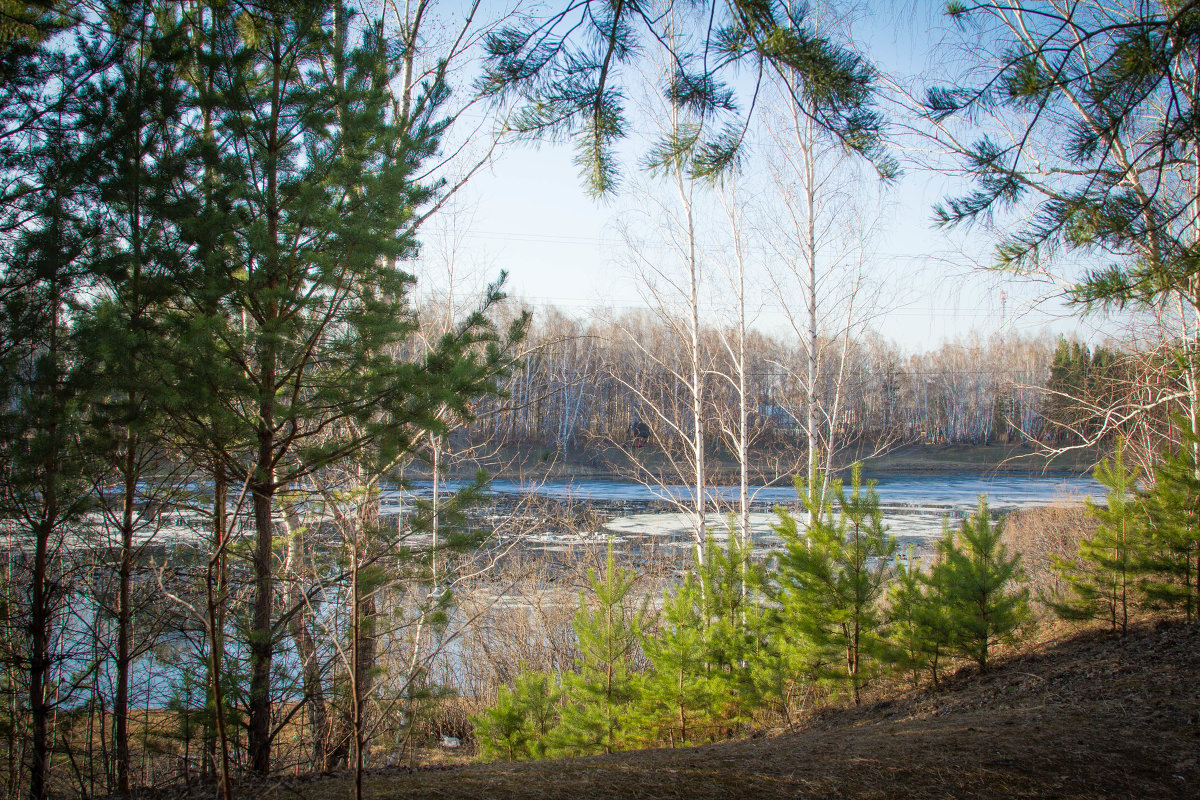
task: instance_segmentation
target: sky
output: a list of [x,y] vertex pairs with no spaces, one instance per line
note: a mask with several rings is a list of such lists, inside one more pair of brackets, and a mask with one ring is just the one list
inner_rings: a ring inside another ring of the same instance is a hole
[[[480,284],[504,269],[508,273],[507,291],[536,310],[550,305],[582,317],[598,306],[618,310],[645,306],[644,289],[631,271],[620,224],[639,208],[626,194],[598,202],[585,194],[568,144],[521,145],[507,148],[486,173],[477,176],[455,202],[455,209],[438,222],[443,232],[430,236],[425,250],[432,261],[446,261],[447,241],[454,240],[455,281],[459,285]],[[943,342],[999,332],[1033,335],[1044,331],[1100,340],[1110,323],[1103,319],[1082,320],[1053,296],[1055,287],[1018,280],[979,268],[989,262],[990,243],[984,231],[945,232],[932,225],[932,205],[965,186],[952,177],[906,163],[903,176],[883,193],[883,214],[869,241],[869,270],[883,286],[871,326],[910,353],[935,349]],[[952,51],[937,44],[948,34],[939,11],[943,4],[916,0],[868,3],[852,29],[857,44],[883,71],[899,75],[935,72]],[[759,300],[754,310],[757,326],[774,333],[787,331],[778,295]],[[636,141],[625,147],[625,171],[635,172]],[[906,162],[902,144],[896,153]]]

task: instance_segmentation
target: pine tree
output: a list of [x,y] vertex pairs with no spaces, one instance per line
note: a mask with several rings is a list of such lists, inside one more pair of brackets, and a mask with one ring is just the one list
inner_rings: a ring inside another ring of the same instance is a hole
[[762,590],[765,580],[764,567],[750,558],[752,543],[743,541],[735,529],[736,521],[730,517],[725,547],[721,548],[710,539],[704,564],[697,566],[697,574],[704,583],[703,598],[705,602],[707,661],[710,678],[718,683],[722,702],[713,710],[715,723],[725,727],[742,723],[761,705],[762,699],[748,667],[764,646],[766,610]]
[[1029,614],[1028,589],[1019,587],[1025,580],[1018,555],[1009,556],[1002,540],[1002,523],[992,523],[985,498],[981,497],[976,513],[965,518],[957,531],[947,530],[938,546],[938,560],[931,569],[930,586],[949,621],[951,650],[961,656],[974,660],[983,672],[987,670],[990,649],[997,643],[1013,641]]
[[91,8],[98,22],[79,26],[70,46],[52,46],[46,37],[81,20],[59,3],[26,4],[28,28],[0,44],[6,82],[0,94],[5,131],[0,136],[0,167],[7,176],[0,227],[17,234],[5,242],[3,288],[7,323],[0,350],[11,362],[14,394],[0,399],[8,415],[5,433],[23,440],[3,458],[9,499],[22,506],[21,494],[41,483],[33,492],[61,521],[42,518],[36,538],[32,585],[31,664],[40,675],[31,677],[35,734],[29,762],[33,795],[48,791],[45,749],[45,691],[52,664],[44,646],[58,634],[59,579],[48,573],[46,546],[54,547],[60,527],[78,520],[83,506],[96,499],[108,524],[121,528],[117,608],[110,609],[118,619],[115,753],[119,787],[128,788],[127,706],[129,665],[136,654],[130,640],[132,606],[129,590],[132,530],[147,501],[145,475],[162,452],[140,434],[154,425],[153,415],[141,400],[160,384],[136,375],[153,324],[148,309],[157,290],[151,269],[169,270],[178,264],[172,248],[160,248],[162,227],[141,223],[163,215],[162,194],[162,157],[175,143],[171,121],[177,121],[170,55],[157,21],[170,28],[170,13],[157,18],[149,4],[113,0]]
[[908,562],[901,568],[887,591],[887,624],[888,660],[895,668],[908,673],[915,687],[919,685],[921,673],[928,669],[934,686],[938,684],[941,658],[950,640],[949,620],[936,594],[930,590],[929,577],[921,568],[920,559],[915,557],[910,547]]
[[1147,517],[1138,568],[1144,573],[1139,580],[1139,587],[1151,607],[1181,610],[1189,621],[1200,619],[1200,468],[1196,455],[1200,439],[1184,419],[1176,419],[1182,440],[1179,446],[1166,454],[1155,468],[1153,486],[1140,497]]
[[651,668],[641,681],[637,714],[639,727],[644,729],[646,742],[669,742],[673,747],[701,740],[712,724],[716,709],[722,702],[720,682],[711,676],[707,659],[709,652],[700,586],[694,575],[688,575],[682,584],[666,594],[657,630],[642,640],[642,646]]
[[39,185],[24,198],[28,219],[17,240],[6,249],[0,293],[0,519],[13,520],[16,534],[31,554],[18,562],[27,575],[28,605],[23,609],[25,642],[21,659],[25,674],[30,726],[25,758],[30,798],[41,800],[50,794],[51,717],[57,703],[51,685],[57,657],[52,646],[62,628],[63,583],[55,565],[69,527],[78,526],[90,500],[81,440],[81,402],[87,377],[79,368],[79,344],[73,333],[81,293],[91,285],[82,257],[91,231],[86,206],[80,202],[77,138],[56,119],[47,123],[35,154]]
[[1124,461],[1124,441],[1118,441],[1112,461],[1104,459],[1094,472],[1095,479],[1108,488],[1107,505],[1102,508],[1087,500],[1088,512],[1100,522],[1094,536],[1080,543],[1076,559],[1068,561],[1055,558],[1054,568],[1067,583],[1073,597],[1050,603],[1055,612],[1065,619],[1101,619],[1107,621],[1114,632],[1126,633],[1130,606],[1134,601],[1132,594],[1136,589],[1143,532],[1145,527],[1145,511],[1134,496],[1140,472],[1136,467],[1126,468]]
[[[1047,384],[1048,395],[1046,400],[1045,417],[1054,427],[1052,435],[1060,441],[1076,441],[1078,414],[1076,403],[1080,398],[1081,383],[1072,360],[1073,346],[1065,337],[1059,336]],[[1074,343],[1074,347],[1078,348],[1078,343]]]
[[[394,61],[380,23],[360,19],[341,0],[271,1],[231,10],[213,9],[188,18],[193,58],[185,63],[196,113],[188,116],[192,167],[177,193],[196,198],[201,207],[181,231],[193,254],[186,299],[175,316],[177,352],[169,382],[190,389],[170,411],[191,450],[211,466],[216,497],[229,483],[245,482],[253,515],[253,589],[247,648],[252,662],[248,733],[251,769],[263,774],[270,771],[273,663],[276,636],[274,554],[277,495],[306,476],[377,447],[366,461],[388,464],[448,416],[469,417],[471,400],[492,392],[507,359],[485,311],[502,296],[494,286],[483,308],[440,339],[423,360],[398,358],[418,322],[407,296],[414,279],[399,264],[416,253],[415,219],[436,188],[418,181],[424,159],[435,153],[444,125],[437,111],[448,90],[437,72],[409,104],[393,104]],[[214,498],[214,541],[224,541],[224,503]],[[219,545],[214,546],[218,577],[223,571]]]
[[476,85],[481,95],[503,101],[519,98],[521,104],[508,122],[509,129],[524,136],[573,137],[577,147],[576,161],[588,190],[597,197],[614,192],[621,178],[614,149],[627,134],[625,78],[646,47],[666,46],[673,72],[663,89],[664,98],[685,122],[654,143],[645,161],[653,169],[666,169],[685,161],[692,177],[715,177],[736,165],[751,121],[740,110],[730,80],[735,69],[742,65],[759,73],[754,85],[786,74],[794,100],[845,149],[866,156],[884,177],[894,176],[898,166],[883,148],[883,118],[875,107],[876,72],[864,58],[825,35],[806,6],[756,0],[708,1],[691,10],[681,7],[650,15],[640,4],[584,0],[503,27],[486,37],[487,69]]
[[474,718],[475,734],[480,745],[483,757],[487,760],[502,759],[512,761],[543,758],[545,754],[547,737],[558,722],[561,695],[553,676],[546,673],[522,669],[516,678],[512,687],[502,686],[498,689],[496,703]]
[[[787,574],[777,562],[768,568],[768,580],[763,589],[773,608],[765,625],[773,633],[767,640],[767,648],[753,670],[756,683],[763,687],[765,694],[779,703],[779,709],[786,718],[790,711],[794,696],[800,687],[816,683],[824,668],[826,655],[814,643],[808,630],[802,627],[806,623],[819,627],[824,618],[825,610],[805,589],[811,584],[807,581],[791,586]],[[794,482],[805,516],[811,521],[804,533],[809,536],[815,530],[829,538],[829,532],[835,528],[832,498],[841,493],[841,481],[832,477],[823,483],[812,476],[806,484],[798,476]],[[772,526],[783,539],[787,553],[793,547],[801,547],[800,524],[787,508],[781,506],[774,509],[779,521]]]
[[174,18],[148,6],[135,3],[114,9],[110,20],[121,57],[112,71],[82,92],[79,128],[86,141],[85,182],[100,221],[88,253],[88,266],[101,290],[78,326],[85,369],[93,376],[86,403],[94,484],[109,487],[95,492],[105,524],[115,541],[117,578],[115,672],[113,743],[117,792],[130,791],[129,695],[131,665],[149,644],[135,639],[134,610],[146,604],[147,592],[135,593],[131,576],[140,553],[134,547],[135,534],[155,524],[144,511],[179,500],[177,487],[186,480],[178,467],[167,462],[168,442],[163,393],[168,391],[157,362],[166,357],[163,313],[179,297],[186,259],[178,241],[177,220],[191,210],[190,203],[177,201],[173,192],[182,164],[174,123],[179,117],[184,94],[177,78],[180,39]]
[[634,571],[616,566],[613,550],[610,544],[603,576],[591,569],[588,576],[593,602],[581,595],[580,606],[573,623],[578,649],[575,672],[563,677],[564,702],[560,723],[549,735],[547,750],[554,755],[582,755],[619,750],[627,746],[633,737],[627,729],[633,703],[638,698],[634,662],[646,613],[645,603],[635,609],[630,595],[636,579]]
[[[854,465],[849,496],[839,481],[832,481],[823,497],[815,475],[806,486],[797,481],[797,490],[815,523],[800,535],[795,518],[784,509],[776,509],[779,520],[774,526],[786,545],[778,560],[776,598],[781,607],[782,635],[795,637],[813,676],[836,687],[847,686],[857,704],[861,699],[861,691],[873,674],[883,653],[881,598],[888,581],[897,544],[884,527],[873,482],[863,486],[860,465]],[[832,498],[837,498],[837,516],[833,513]]]
[[[811,662],[799,639],[789,633],[785,619],[779,608],[768,599],[765,603],[752,605],[747,611],[746,627],[750,644],[742,670],[743,679],[742,702],[749,712],[764,710],[770,716],[782,719],[791,724],[793,712],[802,704],[802,698],[811,696],[812,683]],[[764,584],[763,598],[776,596],[772,586]]]
[[641,682],[639,708],[640,724],[645,728],[650,741],[667,741],[674,745],[711,739],[718,727],[732,725],[758,705],[746,664],[754,652],[756,611],[748,594],[757,572],[731,528],[725,549],[718,547],[711,536],[706,541],[704,557],[699,558],[683,583],[666,593],[657,627],[642,638],[642,648],[651,668]]

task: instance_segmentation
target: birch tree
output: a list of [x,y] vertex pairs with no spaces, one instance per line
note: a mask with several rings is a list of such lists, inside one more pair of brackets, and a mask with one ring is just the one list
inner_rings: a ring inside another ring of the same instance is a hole
[[[831,470],[838,449],[852,341],[875,308],[866,268],[871,232],[871,209],[863,200],[873,190],[855,177],[855,167],[798,104],[784,104],[769,118],[768,135],[773,148],[767,163],[773,195],[780,200],[764,216],[771,221],[771,235],[763,235],[774,257],[770,275],[774,295],[800,348],[802,363],[796,376],[801,387],[806,457],[805,475],[822,476]],[[781,94],[786,101],[801,91],[794,76],[784,76]],[[798,308],[792,300],[798,290],[804,301]],[[788,371],[796,368],[786,362],[779,366]],[[817,521],[812,510],[808,522]]]
[[649,241],[639,241],[627,231],[628,252],[648,300],[655,323],[662,328],[664,346],[654,347],[628,330],[621,331],[624,338],[662,377],[665,385],[679,400],[655,399],[648,386],[625,383],[636,399],[639,411],[646,414],[656,448],[667,459],[672,475],[686,476],[690,497],[678,498],[666,486],[667,477],[645,468],[638,469],[639,479],[660,484],[667,499],[687,509],[694,550],[700,563],[703,559],[708,488],[706,424],[706,386],[711,358],[702,338],[701,322],[703,257],[696,220],[696,193],[703,190],[676,166],[662,182],[670,192],[666,197],[647,192],[647,218],[652,220]]

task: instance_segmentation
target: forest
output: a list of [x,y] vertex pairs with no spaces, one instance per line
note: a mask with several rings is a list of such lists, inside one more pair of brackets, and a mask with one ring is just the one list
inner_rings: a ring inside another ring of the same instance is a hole
[[[1195,128],[1200,22],[1197,3],[950,3],[943,9],[967,54],[961,75],[891,76],[853,38],[854,9],[770,0],[545,3],[298,0],[0,0],[0,715],[4,797],[148,796],[183,785],[229,800],[276,776],[343,772],[357,800],[371,771],[446,758],[535,759],[729,740],[911,686],[936,686],[951,669],[985,673],[1050,619],[1123,634],[1144,614],[1200,623],[1200,278],[1200,145]],[[508,296],[504,270],[470,286],[435,240],[475,181],[519,146],[546,142],[571,145],[581,191],[603,202],[636,197],[616,256],[643,291],[644,307],[577,313]],[[967,334],[914,352],[874,325],[903,276],[873,263],[872,232],[904,174],[924,171],[960,181],[933,213],[940,230],[986,232],[989,279],[1049,283],[1073,312],[1101,322],[1102,336],[1010,331]],[[901,446],[1002,446],[1044,458],[1084,452],[1106,497],[997,518],[985,501],[921,551],[902,552],[883,518],[870,460]],[[488,478],[519,451],[570,464],[598,451],[623,454],[632,481],[686,486],[669,504],[689,525],[679,548],[615,548],[594,505],[491,494]],[[754,538],[755,485],[792,484],[796,499],[770,510],[775,548]],[[580,535],[566,551],[533,544],[556,525]],[[712,525],[716,483],[734,487],[725,525]],[[772,328],[755,322],[766,297],[782,316]]]
[[[1084,406],[1106,387],[1121,383],[1123,369],[1132,369],[1134,354],[1048,337],[998,337],[949,342],[930,352],[908,354],[874,334],[849,341],[848,345],[822,339],[819,348],[836,353],[837,370],[819,376],[813,403],[819,408],[833,408],[840,394],[836,436],[844,446],[857,445],[868,451],[907,443],[949,444],[1089,442],[1091,429],[1074,429],[1088,414]],[[625,443],[634,424],[654,422],[659,408],[671,419],[683,419],[686,390],[677,380],[685,365],[669,330],[646,315],[630,315],[613,322],[582,324],[551,311],[536,318],[525,342],[530,353],[519,371],[502,383],[502,399],[480,408],[471,432],[472,439],[536,443],[566,454],[598,439]],[[755,334],[746,338],[745,361],[747,403],[755,438],[761,447],[793,445],[802,453],[806,447],[807,384],[797,367],[806,361],[800,348],[781,339]],[[740,406],[737,394],[722,378],[740,369],[720,345],[721,331],[701,330],[702,354],[709,383],[702,390],[707,406],[702,415],[709,442],[721,441],[721,420]],[[630,340],[648,344],[660,356],[650,359]],[[663,431],[659,445],[670,446],[672,436]],[[675,345],[676,359],[662,357]]]

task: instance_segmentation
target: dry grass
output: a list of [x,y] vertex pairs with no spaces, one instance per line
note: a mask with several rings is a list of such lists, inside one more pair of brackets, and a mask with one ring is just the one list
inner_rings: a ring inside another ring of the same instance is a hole
[[[1168,622],[1143,622],[1124,640],[1090,630],[1046,643],[1001,663],[988,675],[962,670],[940,688],[901,695],[861,708],[828,711],[796,730],[700,748],[647,751],[533,763],[455,766],[374,772],[366,780],[366,796],[377,800],[411,798],[686,798],[840,798],[850,800],[885,798],[1193,798],[1200,795],[1200,627]],[[290,778],[240,787],[239,797],[326,799],[351,796],[348,777]]]
[[1065,590],[1062,580],[1053,568],[1054,559],[1070,561],[1076,557],[1080,542],[1094,535],[1099,522],[1087,511],[1086,506],[1076,503],[1023,509],[1009,515],[1005,520],[1004,539],[1010,551],[1022,554],[1022,564],[1029,579],[1029,587],[1034,598],[1054,597]]
[[[1073,451],[1048,461],[1039,448],[1028,445],[1014,444],[973,445],[969,444],[909,444],[897,447],[878,457],[870,460],[865,469],[869,474],[878,475],[896,472],[900,473],[991,472],[1023,474],[1042,474],[1046,472],[1065,474],[1081,474],[1090,473],[1099,456],[1091,448]],[[841,459],[847,464],[851,457]]]

